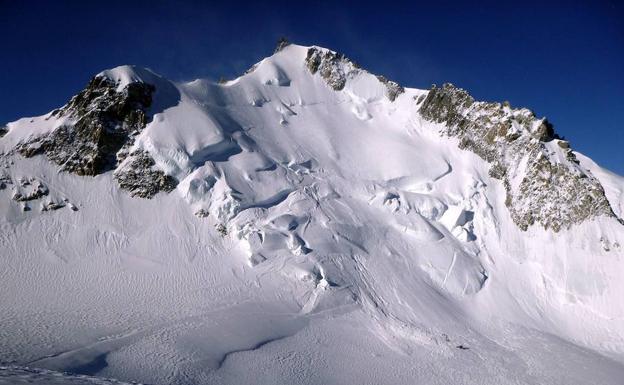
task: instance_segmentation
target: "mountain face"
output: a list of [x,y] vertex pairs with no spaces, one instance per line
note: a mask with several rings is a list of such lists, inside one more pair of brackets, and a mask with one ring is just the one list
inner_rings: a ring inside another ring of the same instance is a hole
[[624,375],[624,280],[623,178],[602,169],[561,139],[547,120],[503,103],[477,102],[465,91],[450,84],[425,90],[405,88],[381,76],[371,74],[341,54],[321,47],[305,47],[282,42],[276,51],[237,79],[217,84],[203,79],[177,84],[147,70],[125,65],[99,73],[66,105],[43,116],[18,120],[0,129],[0,244],[2,261],[0,355],[0,369],[0,381],[33,372],[33,382],[60,371],[83,375],[74,381],[107,381],[103,377],[158,384],[223,383],[517,383],[616,384]]
[[561,140],[554,132],[551,124],[545,119],[538,119],[528,109],[513,109],[507,104],[477,102],[464,91],[446,83],[442,88],[433,88],[424,99],[419,111],[425,119],[446,125],[444,134],[460,139],[459,147],[473,152],[491,164],[489,176],[503,181],[506,191],[506,204],[515,223],[523,230],[536,223],[555,231],[600,215],[615,217],[601,184],[589,171],[581,167],[567,141]]

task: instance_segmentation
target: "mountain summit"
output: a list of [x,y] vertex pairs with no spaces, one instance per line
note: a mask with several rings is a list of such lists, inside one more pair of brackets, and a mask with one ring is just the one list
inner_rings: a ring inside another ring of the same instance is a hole
[[204,79],[176,84],[146,69],[126,65],[99,73],[66,105],[43,116],[18,120],[0,129],[0,243],[5,270],[0,288],[4,318],[0,359],[43,374],[53,370],[162,384],[213,383],[512,383],[616,383],[624,374],[624,280],[624,225],[624,179],[605,170],[571,148],[546,119],[505,103],[477,102],[465,91],[450,84],[425,90],[408,88],[367,71],[343,55],[319,46],[305,47],[281,41],[276,51],[235,80],[216,83]]

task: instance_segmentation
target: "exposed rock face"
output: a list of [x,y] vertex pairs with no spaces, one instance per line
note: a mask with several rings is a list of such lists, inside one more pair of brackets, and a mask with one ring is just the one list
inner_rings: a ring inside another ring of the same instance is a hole
[[4,136],[8,131],[6,127],[2,126],[0,128],[0,138]]
[[314,47],[308,50],[306,61],[306,66],[312,74],[319,73],[331,88],[337,91],[344,89],[348,77],[357,73],[361,70],[343,55],[327,50],[324,51]]
[[65,117],[69,123],[61,126],[50,133],[18,146],[16,151],[27,157],[42,154],[61,166],[63,170],[80,175],[97,175],[117,168],[114,175],[121,188],[129,190],[135,196],[150,198],[160,191],[171,191],[177,184],[176,180],[154,167],[154,162],[147,153],[139,151],[132,154],[130,159],[121,166],[134,142],[134,138],[141,132],[148,122],[147,110],[152,103],[152,96],[155,90],[155,86],[137,81],[131,82],[120,91],[117,90],[117,84],[105,76],[96,76],[89,83],[87,88],[71,99],[69,103],[61,109],[54,111],[52,115]]
[[383,76],[379,76],[377,77],[379,81],[385,84],[386,88],[386,96],[390,101],[394,101],[399,95],[405,92],[404,88],[397,83],[389,80]]
[[114,177],[121,188],[130,191],[131,195],[146,198],[151,198],[160,191],[169,192],[176,188],[177,184],[176,179],[155,168],[155,162],[147,152],[138,150],[132,153],[114,173]]
[[446,83],[441,88],[433,87],[423,101],[419,111],[425,119],[444,124],[443,132],[449,136],[459,138],[459,147],[472,151],[491,164],[490,175],[503,181],[507,192],[506,202],[515,223],[523,230],[536,223],[556,231],[599,215],[615,216],[599,181],[586,170],[581,168],[567,141],[560,141],[547,119],[538,119],[529,109],[514,109],[498,103],[476,102],[467,92]]
[[[319,73],[320,75],[332,89],[339,91],[345,88],[347,80],[365,71],[361,69],[358,65],[346,57],[342,54],[313,47],[308,50],[305,62],[307,68],[313,74]],[[386,86],[386,96],[390,101],[394,101],[405,90],[398,83],[391,81],[382,76],[377,76],[378,80]]]
[[63,170],[82,175],[96,175],[115,168],[117,161],[117,154],[125,145],[129,146],[133,141],[132,137],[136,135],[143,129],[147,122],[146,110],[152,101],[153,86],[140,82],[131,83],[120,92],[116,92],[116,83],[105,77],[96,77],[91,80],[86,89],[71,99],[69,103],[61,109],[54,112],[54,116],[64,116],[72,119],[74,123],[59,127],[50,134],[19,146],[18,150],[22,155],[29,157],[39,154],[45,154],[49,159],[62,166]]

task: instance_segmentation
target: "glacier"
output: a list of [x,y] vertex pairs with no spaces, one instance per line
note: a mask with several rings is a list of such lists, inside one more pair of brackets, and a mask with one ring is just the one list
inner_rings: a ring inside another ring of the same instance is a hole
[[124,65],[96,75],[86,89],[57,111],[7,124],[0,143],[0,383],[74,383],[225,384],[328,383],[401,384],[620,384],[624,375],[624,225],[624,178],[601,168],[557,136],[546,122],[527,110],[496,103],[468,102],[463,90],[447,85],[429,91],[405,87],[368,72],[344,56],[326,48],[285,44],[235,80],[172,82],[147,69]]

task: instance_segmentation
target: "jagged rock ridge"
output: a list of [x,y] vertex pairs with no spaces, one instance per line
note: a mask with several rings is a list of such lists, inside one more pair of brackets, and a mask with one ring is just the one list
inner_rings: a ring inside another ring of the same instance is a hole
[[446,135],[458,138],[460,148],[470,150],[491,164],[490,175],[503,181],[507,192],[506,202],[515,223],[524,230],[535,223],[556,231],[599,215],[615,216],[599,181],[588,171],[581,168],[567,141],[561,140],[554,132],[552,125],[545,119],[538,119],[529,109],[513,109],[508,104],[477,102],[465,91],[450,84],[445,84],[439,88],[434,86],[425,98],[421,98],[419,111],[425,119],[444,124],[443,131]]

